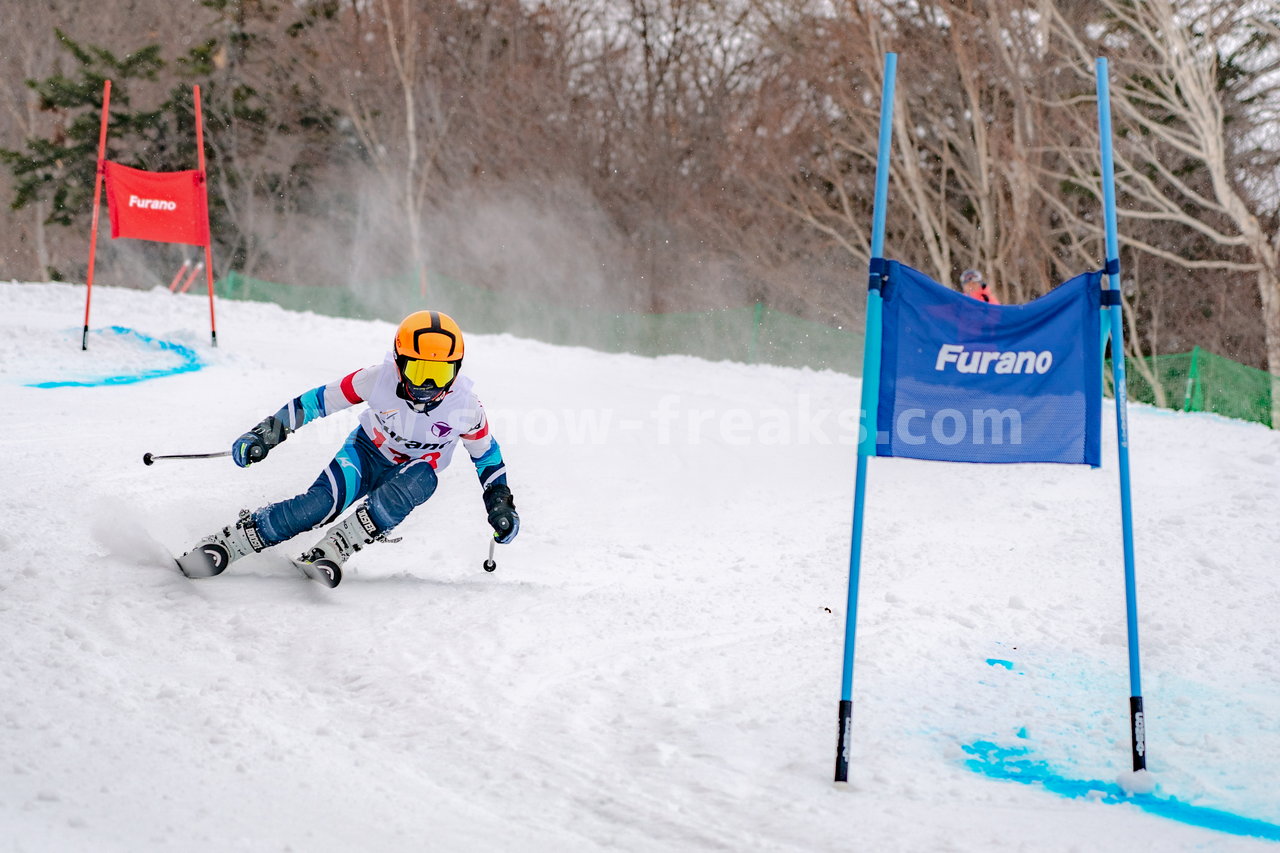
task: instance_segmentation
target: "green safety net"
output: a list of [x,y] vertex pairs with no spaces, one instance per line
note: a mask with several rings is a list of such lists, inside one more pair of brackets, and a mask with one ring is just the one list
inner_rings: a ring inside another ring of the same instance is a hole
[[[687,355],[711,359],[831,370],[859,376],[864,336],[858,331],[826,326],[757,304],[739,308],[658,314],[624,313],[554,304],[518,294],[501,293],[468,285],[446,276],[431,275],[427,286],[430,305],[459,319],[469,331],[494,334],[505,333],[555,344],[648,356]],[[1272,426],[1273,380],[1272,375],[1195,347],[1191,352],[1126,361],[1129,399],[1172,409],[1211,412]],[[424,304],[417,285],[407,279],[363,287],[343,288],[294,285],[263,281],[232,272],[217,283],[217,294],[225,298],[271,302],[290,309],[342,317],[396,321]],[[1112,381],[1109,361],[1104,375],[1108,394]]]
[[[552,304],[517,294],[502,294],[434,275],[429,278],[427,298],[432,308],[449,313],[475,333],[505,333],[561,345],[582,346],[602,351],[643,355],[690,355],[709,359],[829,369],[856,375],[860,372],[863,335],[800,318],[760,305],[703,311],[650,314],[617,312]],[[417,286],[408,280],[394,281],[362,289],[291,285],[264,281],[232,272],[217,283],[216,292],[220,297],[274,303],[290,309],[344,317],[396,321],[424,304]]]
[[[1213,413],[1274,426],[1272,415],[1272,393],[1280,379],[1265,372],[1196,347],[1190,352],[1146,357],[1138,363],[1126,358],[1126,386],[1129,399],[1176,410]],[[1108,360],[1105,376],[1105,389],[1111,395],[1113,380]]]
[[364,319],[377,319],[378,315],[353,292],[341,288],[289,285],[266,281],[242,275],[233,271],[215,283],[215,294],[220,298],[273,303],[290,310],[309,311],[330,316]]

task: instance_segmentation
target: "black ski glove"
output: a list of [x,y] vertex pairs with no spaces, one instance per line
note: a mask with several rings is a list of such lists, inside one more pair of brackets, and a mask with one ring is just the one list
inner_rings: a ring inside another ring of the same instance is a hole
[[265,459],[270,450],[285,440],[289,431],[275,415],[269,416],[233,442],[232,449],[232,458],[237,466],[243,467]]
[[495,538],[498,543],[505,544],[514,539],[519,529],[519,518],[516,512],[511,491],[505,484],[492,484],[484,490],[484,501],[488,516],[488,521],[495,531]]

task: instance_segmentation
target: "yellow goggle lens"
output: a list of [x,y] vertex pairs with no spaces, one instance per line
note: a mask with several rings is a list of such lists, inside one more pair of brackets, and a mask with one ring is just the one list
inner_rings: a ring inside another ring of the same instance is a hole
[[443,387],[453,380],[456,374],[456,368],[455,363],[423,360],[407,360],[403,372],[408,381],[415,385],[422,385],[429,381],[437,387]]

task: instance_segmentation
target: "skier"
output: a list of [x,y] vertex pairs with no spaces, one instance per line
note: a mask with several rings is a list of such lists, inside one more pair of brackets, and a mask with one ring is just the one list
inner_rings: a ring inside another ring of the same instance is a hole
[[966,269],[961,275],[960,281],[961,287],[965,294],[972,297],[991,304],[1000,304],[991,291],[990,287],[985,281],[981,272],[975,269]]
[[518,534],[519,524],[500,448],[490,433],[488,421],[469,377],[460,376],[465,344],[458,324],[446,314],[422,310],[404,318],[383,361],[300,395],[234,441],[231,456],[240,468],[264,460],[270,451],[304,424],[363,402],[367,404],[359,423],[330,463],[305,493],[252,511],[242,510],[239,520],[203,539],[177,561],[188,577],[219,575],[230,563],[336,519],[360,498],[366,498],[350,513],[327,530],[316,545],[295,561],[306,574],[331,586],[339,584],[343,563],[365,545],[380,541],[417,506],[430,499],[438,484],[437,474],[447,466],[458,438],[464,443],[481,480],[484,503],[497,543],[507,544]]

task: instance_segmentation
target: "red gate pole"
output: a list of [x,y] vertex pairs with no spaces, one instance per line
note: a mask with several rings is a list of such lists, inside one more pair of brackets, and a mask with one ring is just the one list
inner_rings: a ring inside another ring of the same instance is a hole
[[169,286],[169,292],[174,293],[180,281],[190,268],[191,267],[191,263],[190,259],[184,259],[183,263],[174,277]]
[[205,263],[202,261],[196,264],[194,269],[189,273],[178,292],[181,294],[186,294],[190,288],[196,276],[205,269]]
[[215,311],[214,308],[214,290],[213,267],[211,255],[211,230],[208,223],[208,184],[206,171],[200,91],[199,85],[193,86],[198,158],[198,167],[204,187],[206,224],[205,260],[205,268],[210,309],[212,346],[217,346]]
[[109,118],[110,80],[104,80],[104,86],[99,144],[96,170],[90,245],[89,249],[85,313],[82,340],[82,351],[87,350],[87,338],[89,330],[89,319],[99,221],[99,202],[105,167],[105,149]]

